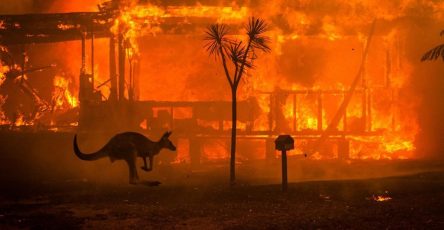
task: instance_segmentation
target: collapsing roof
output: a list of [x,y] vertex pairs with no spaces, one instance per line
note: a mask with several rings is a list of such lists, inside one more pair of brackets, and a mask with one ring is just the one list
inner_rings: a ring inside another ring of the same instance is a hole
[[90,36],[92,31],[95,37],[109,37],[111,33],[109,28],[112,23],[112,18],[110,14],[99,12],[84,12],[82,13],[45,14],[6,15],[0,15],[0,44],[7,45],[37,43],[45,43],[66,41],[75,40],[80,40],[84,36]]

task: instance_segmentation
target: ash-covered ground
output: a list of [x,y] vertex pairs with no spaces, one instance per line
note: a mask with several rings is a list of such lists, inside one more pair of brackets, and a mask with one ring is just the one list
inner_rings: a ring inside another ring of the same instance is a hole
[[[442,161],[433,160],[377,161],[316,161],[299,158],[289,158],[289,191],[283,194],[280,184],[280,160],[248,162],[237,165],[238,183],[231,189],[228,182],[228,162],[208,164],[197,167],[180,164],[172,165],[156,164],[153,172],[148,173],[138,170],[142,181],[139,185],[128,185],[128,170],[123,162],[112,163],[107,159],[91,162],[82,162],[72,154],[72,134],[39,137],[7,134],[0,138],[0,229],[30,228],[35,229],[229,229],[312,229],[316,228],[353,229],[444,229],[444,165]],[[160,185],[152,186],[156,180]],[[387,200],[377,202],[378,198]]]
[[[345,228],[360,229],[442,229],[444,225],[444,174],[440,172],[431,172],[412,175],[374,179],[322,181],[291,183],[287,193],[281,193],[279,185],[254,185],[239,182],[234,188],[229,188],[224,181],[209,180],[188,186],[184,185],[162,185],[153,187],[141,185],[135,186],[124,184],[112,184],[83,181],[51,181],[36,183],[2,185],[0,208],[0,229],[21,228],[70,229],[86,228],[95,229],[256,229],[330,228],[339,229]],[[379,194],[391,200],[379,202],[374,200]]]

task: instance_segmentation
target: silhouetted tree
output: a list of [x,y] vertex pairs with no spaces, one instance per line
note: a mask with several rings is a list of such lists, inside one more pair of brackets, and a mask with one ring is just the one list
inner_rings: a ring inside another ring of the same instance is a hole
[[[438,59],[439,57],[443,57],[442,58],[444,62],[444,44],[441,44],[426,52],[421,59],[421,61],[434,60]],[[440,36],[444,36],[444,29],[442,32],[441,30]]]
[[267,31],[268,27],[264,20],[251,17],[246,27],[246,32],[247,38],[246,42],[239,40],[229,38],[228,33],[229,31],[226,25],[222,24],[214,24],[209,26],[206,31],[207,37],[205,38],[208,42],[205,46],[210,55],[215,55],[216,58],[220,59],[224,70],[224,72],[231,89],[232,101],[232,121],[231,144],[230,167],[230,181],[233,186],[235,179],[235,165],[237,114],[237,90],[240,82],[245,73],[246,69],[253,68],[253,61],[257,58],[256,51],[270,52],[270,47],[268,46],[269,38],[263,34]]

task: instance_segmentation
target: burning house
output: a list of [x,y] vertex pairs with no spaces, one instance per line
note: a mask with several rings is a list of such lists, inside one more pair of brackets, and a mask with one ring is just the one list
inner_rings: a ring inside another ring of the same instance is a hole
[[[240,160],[276,158],[272,141],[280,134],[290,134],[295,137],[297,149],[290,154],[299,155],[316,145],[317,150],[309,159],[409,159],[418,157],[415,153],[415,139],[419,131],[417,107],[419,102],[411,93],[412,60],[406,56],[409,17],[421,17],[413,11],[407,0],[404,5],[336,1],[326,4],[316,1],[274,2],[246,1],[226,3],[206,2],[179,4],[173,0],[161,3],[146,1],[100,1],[59,6],[59,13],[45,13],[0,15],[0,42],[2,50],[1,121],[4,130],[21,130],[89,133],[93,132],[112,133],[124,130],[135,130],[149,134],[173,129],[179,146],[179,154],[169,162],[198,162],[228,159],[227,141],[230,127],[230,102],[221,69],[208,57],[203,48],[203,30],[212,23],[225,23],[231,28],[231,36],[242,39],[242,23],[253,15],[266,19],[270,27],[268,34],[272,41],[271,53],[255,60],[254,67],[240,86],[238,130]],[[418,6],[425,10],[439,11],[441,4],[432,3]],[[78,4],[92,12],[73,12]],[[440,12],[426,17],[441,18]]]

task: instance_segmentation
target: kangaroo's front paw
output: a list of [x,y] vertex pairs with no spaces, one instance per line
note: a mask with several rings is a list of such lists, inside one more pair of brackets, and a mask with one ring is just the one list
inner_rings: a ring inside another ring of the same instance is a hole
[[141,169],[148,172],[149,171],[151,171],[151,169],[146,168],[148,167],[142,166]]

